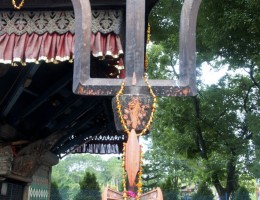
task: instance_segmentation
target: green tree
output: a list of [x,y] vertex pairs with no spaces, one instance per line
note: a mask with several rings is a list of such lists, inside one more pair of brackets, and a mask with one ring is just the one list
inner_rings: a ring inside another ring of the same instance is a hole
[[[230,68],[239,68],[246,64],[254,68],[253,70],[255,73],[259,70],[254,66],[259,65],[259,52],[260,48],[258,44],[259,40],[259,25],[260,21],[259,12],[259,4],[257,0],[253,0],[249,1],[245,0],[235,0],[231,1],[219,0],[213,0],[209,1],[202,1],[199,12],[197,26],[197,48],[198,52],[197,57],[199,63],[206,61],[210,62],[216,58],[222,58],[222,62],[231,64]],[[163,45],[167,51],[164,53],[178,55],[179,27],[181,8],[183,1],[177,0],[161,0],[151,12],[149,20],[151,25],[152,35],[152,40]]]
[[[250,141],[252,134],[246,122],[246,113],[242,114],[243,108],[243,91],[238,92],[232,88],[226,88],[225,85],[221,86],[208,86],[205,90],[201,90],[198,96],[190,98],[164,98],[160,100],[159,107],[152,135],[153,137],[153,144],[156,148],[155,154],[164,155],[171,155],[178,154],[197,163],[197,176],[214,185],[220,196],[229,195],[236,189],[239,181],[239,176],[247,172],[243,169],[252,158],[248,159],[252,151]],[[245,159],[240,158],[245,157]]]
[[91,173],[87,171],[86,172],[83,179],[79,184],[80,186],[80,190],[75,197],[74,200],[93,200],[100,199],[101,197],[100,188],[95,175],[94,173]]
[[[202,1],[198,17],[197,36],[197,49],[198,83],[199,93],[196,97],[186,98],[160,98],[157,114],[152,133],[154,146],[152,149],[160,155],[180,155],[196,163],[199,170],[195,170],[195,177],[202,179],[214,185],[220,197],[230,194],[237,189],[241,176],[248,177],[248,169],[256,175],[259,164],[259,129],[254,124],[259,124],[260,90],[260,48],[258,44],[259,38],[259,6],[256,0],[250,1],[243,0],[225,1],[225,0]],[[179,19],[182,1],[161,0],[150,15],[150,21],[152,32],[152,39],[156,45],[150,49],[149,66],[148,70],[150,78],[178,77],[176,66],[178,59],[178,39]],[[206,62],[215,69],[219,69],[224,66],[228,66],[229,74],[222,78],[217,85],[205,86],[199,79],[201,62]]]
[[174,183],[172,181],[171,177],[169,177],[161,184],[161,188],[163,193],[164,200],[177,200],[181,199],[179,197],[179,192],[178,187],[176,187]]
[[250,197],[249,192],[244,186],[240,186],[242,187],[239,187],[237,191],[234,193],[234,198],[233,196],[232,200],[250,200]]
[[260,142],[260,123],[260,116],[254,113],[248,116],[248,124],[253,133],[253,135],[252,140],[254,145],[255,151],[255,158],[253,161],[253,162],[248,163],[248,167],[251,172],[253,173],[256,178],[260,178]]
[[108,160],[104,160],[100,155],[82,154],[75,154],[71,155],[67,155],[64,159],[60,160],[59,164],[53,167],[52,174],[52,180],[58,183],[59,188],[62,195],[63,199],[72,199],[78,193],[79,189],[78,185],[81,179],[82,180],[86,170],[92,173],[95,173],[97,180],[101,187],[108,186],[113,187],[117,188],[117,187],[122,185],[122,179],[121,181],[122,173],[121,161],[116,157],[112,157]]
[[60,193],[59,188],[56,182],[51,182],[51,187],[50,200],[62,200],[62,197]]
[[151,188],[157,187],[162,184],[163,184],[164,180],[169,180],[170,178],[171,186],[172,190],[178,191],[180,188],[180,182],[186,185],[190,183],[189,178],[193,177],[196,169],[192,161],[188,161],[185,157],[170,151],[165,153],[164,149],[156,145],[152,145],[149,150],[145,153],[144,157],[145,161],[144,170],[144,187]]
[[193,200],[213,200],[214,198],[214,196],[211,189],[209,188],[205,182],[204,182],[200,184],[198,188],[198,190],[192,197]]

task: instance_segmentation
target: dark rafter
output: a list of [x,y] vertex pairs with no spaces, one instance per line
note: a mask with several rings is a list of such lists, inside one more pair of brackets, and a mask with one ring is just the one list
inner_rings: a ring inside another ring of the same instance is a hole
[[71,74],[68,74],[61,79],[57,81],[54,85],[46,90],[43,94],[39,95],[39,97],[31,104],[28,107],[24,108],[20,115],[18,115],[15,121],[15,124],[18,124],[21,119],[24,118],[30,114],[38,108],[53,95],[56,93],[68,84],[72,79]]
[[74,124],[73,125],[70,129],[71,130],[72,128],[73,132],[76,131],[80,130],[85,127],[91,122],[93,122],[92,120],[99,115],[100,115],[100,113],[104,111],[104,108],[101,106],[96,106],[94,109],[90,110],[83,116]]
[[57,124],[50,130],[53,131],[65,128],[66,127],[70,127],[73,122],[81,116],[83,115],[92,109],[96,109],[96,106],[100,104],[100,101],[94,98],[92,98],[87,101],[82,101],[81,105],[74,109],[70,114],[66,116]]
[[[63,9],[63,10],[68,9],[73,9],[71,0],[43,0],[45,1],[39,0],[31,0],[30,3],[25,3],[23,7],[23,9],[28,9],[32,10],[33,9],[46,9],[50,10]],[[12,6],[11,0],[1,0],[1,5],[0,10],[3,9],[3,10],[8,9],[13,9],[13,4]],[[109,5],[112,6],[123,6],[125,5],[125,1],[121,0],[109,0]],[[92,6],[97,7],[103,6],[104,8],[104,2],[100,1],[92,0],[90,0]],[[149,6],[151,7],[150,3]]]
[[48,118],[48,121],[41,127],[51,127],[51,125],[55,120],[57,118],[65,112],[65,110],[69,108],[80,101],[81,101],[81,98],[80,97],[73,94],[72,94],[63,101],[61,105],[56,108],[51,117]]
[[22,69],[20,76],[18,79],[14,88],[12,91],[12,94],[11,94],[7,104],[3,111],[3,115],[6,116],[8,115],[10,111],[17,101],[23,92],[23,91],[26,86],[27,85],[23,85],[26,83],[27,79],[31,79],[37,71],[39,68],[41,64],[34,64]]

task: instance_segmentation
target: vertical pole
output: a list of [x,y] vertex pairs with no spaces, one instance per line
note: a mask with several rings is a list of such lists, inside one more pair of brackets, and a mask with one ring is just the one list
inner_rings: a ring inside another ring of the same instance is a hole
[[11,184],[11,189],[10,200],[12,200],[13,188],[13,184]]
[[82,85],[86,84],[86,82],[90,77],[90,51],[91,25],[92,17],[91,6],[89,0],[72,0],[74,10],[75,18],[75,39],[74,56],[75,54],[74,63],[73,85],[73,91],[76,91],[76,89],[79,83],[84,84]]
[[135,74],[137,84],[138,86],[138,81],[143,81],[144,65],[144,55],[145,33],[145,1],[143,0],[127,0],[126,3],[126,46],[125,54],[126,76],[129,77],[133,77]]
[[196,31],[197,17],[199,8],[201,1],[202,0],[185,0],[182,8],[181,15],[180,27],[179,38],[180,36],[179,45],[179,49],[180,71],[180,83],[181,85],[185,85],[189,84],[193,87],[191,87],[192,93],[196,93],[196,67],[195,69],[196,61],[196,55],[195,57],[196,49]]

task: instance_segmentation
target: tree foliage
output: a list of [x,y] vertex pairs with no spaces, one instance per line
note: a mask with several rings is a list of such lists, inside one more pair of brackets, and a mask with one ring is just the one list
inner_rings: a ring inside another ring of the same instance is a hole
[[237,191],[234,193],[234,198],[233,196],[232,200],[250,200],[250,197],[249,192],[244,186],[240,186],[242,187],[239,187]]
[[[238,68],[245,65],[245,63],[254,66],[259,64],[259,31],[258,24],[260,23],[259,10],[259,4],[257,0],[253,0],[249,1],[245,0],[235,0],[231,1],[219,0],[212,0],[210,1],[202,1],[199,12],[197,30],[197,42],[198,58],[199,62],[207,61],[211,61],[217,58],[221,57],[226,63],[231,64],[230,68]],[[167,51],[177,53],[178,51],[178,38],[181,7],[183,2],[182,0],[176,0],[172,1],[168,0],[160,0],[152,11],[150,17],[150,22],[152,30],[152,41],[163,44]]]
[[122,174],[121,161],[116,157],[112,157],[107,160],[102,159],[99,155],[83,154],[75,154],[73,155],[67,155],[64,159],[60,160],[59,164],[53,167],[52,174],[52,178],[58,185],[63,198],[64,199],[73,199],[76,194],[78,193],[79,189],[79,183],[83,178],[86,171],[93,173],[95,173],[98,182],[102,188],[108,185],[113,188],[121,187],[122,183],[122,179],[121,181]]
[[[229,195],[237,189],[239,183],[244,179],[259,175],[259,169],[260,129],[259,125],[260,117],[260,84],[259,27],[259,5],[256,0],[249,1],[243,0],[226,1],[213,0],[211,1],[202,1],[198,17],[197,32],[197,60],[198,82],[198,95],[194,97],[161,98],[152,131],[153,143],[152,148],[155,162],[165,162],[168,166],[166,174],[171,170],[176,171],[172,165],[176,157],[188,161],[193,180],[199,179],[214,185],[220,196]],[[178,62],[178,39],[179,19],[182,1],[160,0],[151,14],[150,21],[154,45],[149,50],[149,66],[148,70],[150,78],[178,77],[176,66]],[[200,80],[200,68],[203,61],[216,70],[228,65],[227,74],[215,85],[204,85]],[[167,159],[160,159],[159,155],[164,155]]]
[[214,199],[214,195],[213,195],[212,191],[205,182],[203,182],[199,185],[198,190],[192,197],[193,200],[212,200]]

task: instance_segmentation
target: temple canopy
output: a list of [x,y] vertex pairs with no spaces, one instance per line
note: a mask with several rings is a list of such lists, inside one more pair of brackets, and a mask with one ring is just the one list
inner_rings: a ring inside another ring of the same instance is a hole
[[[40,139],[40,132],[45,137],[58,130],[67,127],[70,129],[52,149],[53,152],[59,155],[65,155],[72,152],[107,154],[114,153],[120,153],[122,150],[122,143],[125,139],[123,135],[118,135],[113,125],[113,115],[108,113],[109,108],[109,99],[96,98],[93,103],[92,98],[83,98],[72,94],[71,89],[72,72],[74,55],[74,43],[75,39],[74,26],[74,13],[72,10],[56,11],[4,11],[0,11],[0,66],[3,76],[0,81],[1,85],[10,85],[13,81],[13,86],[10,88],[1,87],[0,93],[1,101],[0,108],[2,108],[4,120],[6,124],[2,128],[14,128],[15,136],[5,134],[3,131],[0,135],[0,140],[12,141],[16,144],[17,151],[24,146],[36,139]],[[92,13],[93,22],[92,23],[91,46],[93,70],[93,76],[99,76],[100,66],[105,64],[108,69],[104,70],[107,76],[113,77],[120,74],[114,72],[123,69],[123,48],[120,37],[123,17],[122,10],[94,10]],[[96,119],[104,122],[97,124],[98,128],[94,128]],[[92,126],[83,123],[92,120]],[[109,130],[106,128],[108,121],[111,121]],[[15,99],[11,99],[13,95],[17,95]],[[34,104],[28,107],[28,103]],[[11,64],[17,67],[10,67]],[[28,133],[23,136],[23,132]],[[20,65],[26,65],[25,68]],[[70,112],[66,114],[69,108]]]
[[[139,159],[135,155],[140,153],[139,165],[142,161],[140,147],[136,148],[138,144],[137,135],[148,133],[153,118],[156,105],[156,96],[187,96],[196,94],[195,84],[195,28],[189,25],[193,25],[200,0],[185,1],[184,6],[180,32],[180,67],[180,80],[147,80],[144,76],[145,34],[148,24],[148,15],[156,0],[139,1],[135,0],[95,0],[91,1],[73,0],[73,7],[70,0],[39,0],[29,1],[20,11],[14,11],[10,0],[2,0],[0,11],[0,78],[0,141],[0,154],[9,154],[0,164],[4,165],[0,180],[16,179],[22,182],[36,182],[33,176],[40,165],[54,165],[57,161],[57,156],[61,157],[70,153],[91,153],[104,154],[125,152],[127,172],[132,178],[131,187],[134,187],[134,177],[137,173],[138,169],[132,170],[136,162],[132,162],[132,158]],[[125,84],[125,91],[129,92],[132,99],[135,103],[134,110],[131,101],[126,104],[121,103],[116,104],[118,117],[114,119],[111,103],[113,94],[117,96],[116,102],[120,102]],[[149,91],[154,100],[144,104],[135,95],[142,93]],[[121,134],[122,130],[127,132],[128,126],[132,127],[130,136]],[[123,129],[116,129],[115,121],[119,119]],[[149,108],[152,113],[147,120],[145,108]],[[125,118],[131,118],[130,123],[123,124]],[[130,137],[125,150],[122,144]],[[140,165],[139,167],[139,181],[142,175]],[[138,193],[142,184],[138,181]],[[124,71],[123,59],[126,66],[126,71]],[[48,182],[49,172],[45,174]],[[73,78],[73,93],[72,90],[72,76]],[[140,126],[143,130],[138,132]],[[34,194],[31,189],[30,195]],[[75,21],[74,16],[73,8],[75,12]]]
[[[74,27],[74,14],[71,0],[38,0],[26,2],[21,10],[14,10],[10,0],[2,0],[0,11],[0,79],[0,112],[1,116],[0,135],[0,142],[11,144],[17,155],[24,149],[30,149],[33,144],[42,140],[44,144],[51,139],[53,145],[45,148],[57,155],[64,155],[71,152],[86,153],[121,153],[123,144],[126,139],[123,134],[118,134],[115,128],[111,103],[112,97],[84,97],[73,94],[72,89],[75,32]],[[92,6],[91,63],[92,67],[91,77],[112,78],[124,78],[124,73],[125,25],[125,1],[103,0],[90,1]],[[147,14],[157,0],[148,0],[146,6]],[[105,5],[109,5],[109,10]]]

